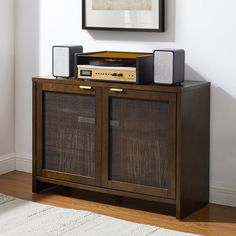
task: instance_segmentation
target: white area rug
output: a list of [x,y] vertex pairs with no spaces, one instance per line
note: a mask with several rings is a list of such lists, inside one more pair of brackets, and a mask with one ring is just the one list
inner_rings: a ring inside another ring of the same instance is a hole
[[0,235],[4,236],[69,236],[79,235],[80,236],[173,236],[187,236],[194,235],[180,232],[167,230],[162,228],[134,223],[97,214],[91,212],[60,208],[36,203],[19,199],[13,197],[0,194]]

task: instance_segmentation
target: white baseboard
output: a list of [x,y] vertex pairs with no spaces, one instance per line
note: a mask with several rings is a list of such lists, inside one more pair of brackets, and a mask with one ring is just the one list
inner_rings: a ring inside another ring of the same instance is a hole
[[210,202],[216,204],[229,206],[236,207],[236,190],[233,188],[226,188],[228,189],[221,187],[216,186],[218,185],[212,185],[210,188]]
[[17,153],[15,154],[16,166],[16,170],[19,171],[30,173],[32,173],[32,155],[28,154],[23,154]]
[[15,157],[15,153],[11,153],[13,154],[9,154],[1,156],[0,157],[0,175],[5,174],[9,172],[14,171],[16,168]]

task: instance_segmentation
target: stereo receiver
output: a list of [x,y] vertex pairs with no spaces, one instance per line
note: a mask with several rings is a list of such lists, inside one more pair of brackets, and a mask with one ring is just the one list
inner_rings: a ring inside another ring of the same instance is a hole
[[88,80],[97,81],[123,82],[128,83],[143,84],[153,82],[153,53],[144,53],[122,52],[117,52],[105,51],[101,52],[78,54],[76,56],[76,78],[83,80],[90,81]]

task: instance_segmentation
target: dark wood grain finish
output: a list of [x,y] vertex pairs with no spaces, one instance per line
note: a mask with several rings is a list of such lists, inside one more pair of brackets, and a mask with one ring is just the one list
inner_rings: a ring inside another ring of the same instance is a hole
[[36,130],[33,130],[37,133],[35,133],[36,137],[36,150],[35,154],[36,162],[36,167],[35,171],[36,175],[41,175],[43,159],[43,116],[42,118],[43,110],[43,100],[42,83],[41,85],[40,83],[36,85],[36,108],[37,110],[35,112],[36,119],[35,126]]
[[142,85],[129,84],[124,83],[104,82],[98,82],[84,81],[77,79],[57,79],[54,77],[35,77],[34,76],[33,81],[39,83],[43,83],[44,86],[49,86],[51,85],[52,87],[59,86],[67,85],[71,86],[75,86],[77,92],[79,92],[78,87],[78,86],[82,85],[83,86],[91,86],[95,88],[99,87],[102,88],[120,88],[134,90],[163,92],[180,93],[184,90],[189,90],[198,88],[206,86],[207,82],[197,81],[186,81],[180,85],[176,86],[172,85],[171,86],[165,85],[151,84],[153,83]]
[[59,180],[51,178],[41,177],[37,177],[37,181],[39,181],[39,183],[46,183],[51,184],[64,186],[74,188],[101,193],[109,194],[117,196],[120,196],[144,200],[169,204],[173,205],[177,204],[175,199],[170,199],[162,197],[149,195],[133,192],[122,190],[117,190],[110,188],[108,188],[98,187],[94,185],[82,184],[69,181]]
[[103,145],[101,137],[102,137],[102,112],[103,114],[102,107],[102,89],[100,88],[95,88],[96,94],[96,184],[97,186],[101,186],[102,182],[102,145]]
[[47,178],[64,181],[71,182],[88,184],[89,185],[95,185],[95,178],[93,177],[85,176],[87,177],[80,175],[82,174],[71,174],[66,172],[43,169],[42,172],[41,176]]
[[177,163],[177,168],[178,172],[177,177],[177,218],[182,219],[192,212],[209,203],[209,154],[210,128],[210,87],[208,83],[205,87],[183,91],[178,98],[178,104],[181,108],[178,114],[178,131],[179,135],[178,140]]
[[176,167],[176,146],[177,130],[176,125],[177,109],[177,105],[176,94],[170,94],[169,92],[168,97],[169,109],[168,113],[169,115],[169,121],[168,140],[168,167],[168,177],[169,181],[168,186],[168,190],[167,197],[170,198],[175,198],[176,200],[176,176],[178,173]]
[[42,146],[41,148],[42,142],[41,136],[42,134],[42,118],[40,115],[42,111],[41,106],[42,108],[41,98],[42,100],[41,93],[42,89],[42,85],[35,82],[33,82],[32,90],[33,94],[32,95],[33,99],[32,106],[33,104],[32,111],[32,115],[33,121],[32,119],[33,128],[32,137],[33,143],[32,141],[33,148],[32,146],[33,154],[32,169],[33,173],[32,178],[32,190],[34,193],[38,193],[45,189],[47,189],[53,186],[52,184],[44,182],[37,181],[37,180],[36,176],[41,175],[42,161]]
[[37,121],[36,116],[37,112],[36,94],[37,88],[37,84],[38,83],[34,82],[32,84],[32,158],[33,156],[32,165],[32,173],[33,171],[32,178],[32,190],[33,192],[37,192],[36,187],[37,189],[36,180],[37,172],[36,174],[37,165],[36,160],[37,162],[36,154],[37,150],[36,152],[37,144],[36,146],[37,140],[36,142],[37,134],[37,128],[36,130]]
[[[210,83],[191,81],[187,81],[181,86],[162,86],[153,84],[143,85],[135,85],[115,83],[89,82],[84,81],[46,78],[33,78],[33,191],[38,192],[54,184],[98,192],[164,203],[174,205],[176,209],[176,217],[182,219],[209,202],[209,130],[210,108]],[[62,136],[74,136],[75,130],[82,131],[75,136],[82,137],[78,143],[71,138],[72,143],[65,139],[63,145],[58,145],[57,133],[64,128],[68,129],[68,135]],[[92,133],[94,146],[92,153],[84,153],[84,137],[91,137]],[[71,151],[73,158],[80,160],[80,155],[75,155],[82,150],[84,158],[80,169],[75,167],[78,163],[74,165],[70,158]],[[86,117],[91,119],[78,119],[81,121],[90,120],[79,129],[76,123],[78,117]],[[67,117],[63,112],[64,108],[71,110]],[[118,93],[109,90],[113,88],[123,89]],[[92,105],[93,114],[86,114]],[[87,102],[82,99],[88,97],[93,99]],[[61,148],[66,144],[67,149],[61,152]],[[58,164],[58,157],[62,157],[61,164]],[[80,86],[90,86],[91,88],[84,89]],[[58,100],[54,97],[59,95],[63,95]],[[54,157],[51,159],[45,160],[46,156]],[[45,109],[50,112],[45,114]],[[69,159],[66,158],[69,152]],[[52,154],[55,150],[57,154]]]

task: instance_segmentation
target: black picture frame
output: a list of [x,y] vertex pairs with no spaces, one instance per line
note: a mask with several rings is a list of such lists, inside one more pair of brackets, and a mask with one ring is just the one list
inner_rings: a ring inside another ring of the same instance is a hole
[[165,32],[165,0],[156,0],[159,1],[159,27],[156,29],[149,28],[145,29],[137,28],[113,28],[104,26],[98,27],[87,26],[86,23],[86,0],[82,0],[82,29],[85,30],[96,30],[115,31],[124,31],[143,32]]

